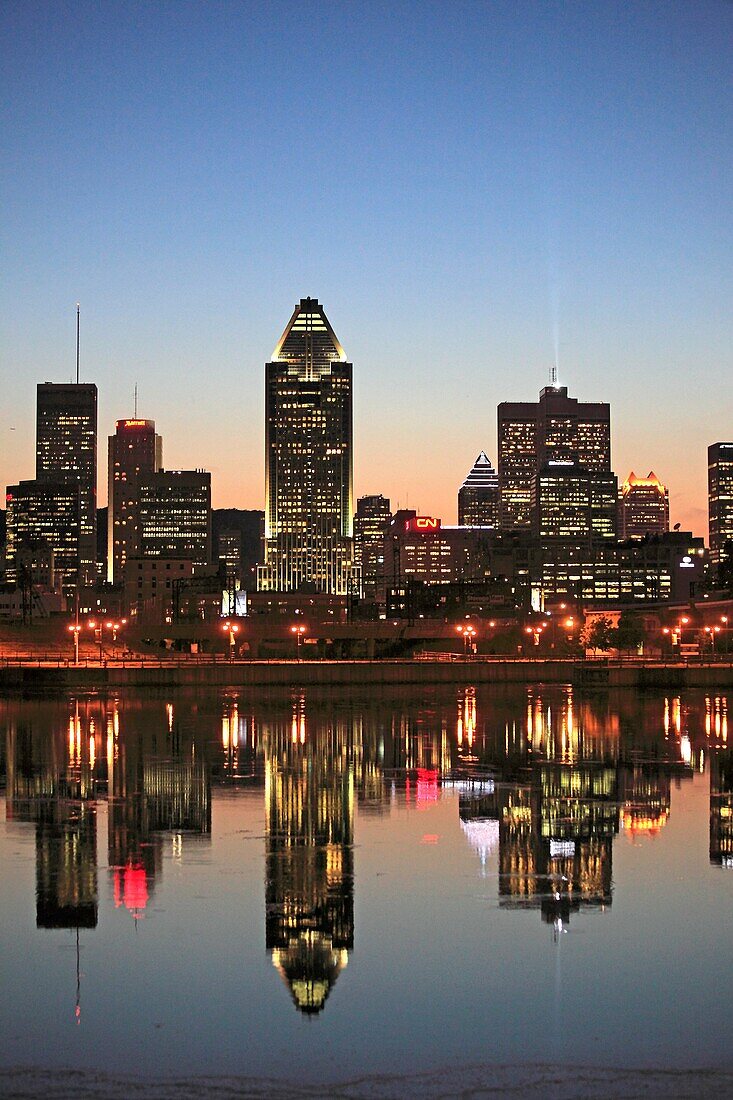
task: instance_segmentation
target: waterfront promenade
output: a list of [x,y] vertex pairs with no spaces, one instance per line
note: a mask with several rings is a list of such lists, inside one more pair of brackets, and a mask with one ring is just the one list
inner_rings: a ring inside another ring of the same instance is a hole
[[273,685],[278,686],[421,685],[463,683],[571,683],[581,689],[600,690],[607,688],[728,688],[733,686],[733,662],[730,658],[713,660],[666,661],[646,658],[548,658],[468,656],[438,654],[417,658],[285,660],[230,660],[220,655],[180,655],[151,658],[147,656],[84,658],[77,664],[56,654],[6,657],[0,658],[0,692],[70,689]]

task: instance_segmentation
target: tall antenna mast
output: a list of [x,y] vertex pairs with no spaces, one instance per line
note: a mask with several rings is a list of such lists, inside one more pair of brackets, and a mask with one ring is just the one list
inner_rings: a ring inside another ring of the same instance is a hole
[[137,419],[138,414],[137,409],[138,411],[138,386],[135,382],[134,393],[134,418]]
[[550,369],[550,386],[555,389],[557,385],[557,369],[556,365],[552,365]]
[[76,384],[79,384],[80,354],[80,303],[77,302],[77,314],[76,337]]

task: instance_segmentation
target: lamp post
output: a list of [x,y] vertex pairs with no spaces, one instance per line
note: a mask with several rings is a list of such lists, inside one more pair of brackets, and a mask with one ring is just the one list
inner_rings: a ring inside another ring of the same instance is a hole
[[234,657],[236,640],[236,635],[239,630],[239,626],[236,622],[226,621],[221,628],[226,632],[228,632],[229,650],[229,660],[233,661]]
[[68,626],[68,630],[73,634],[74,656],[74,664],[79,665],[79,633],[81,629],[80,623],[76,622]]
[[457,632],[463,636],[464,642],[464,656],[468,658],[469,651],[473,649],[473,640],[476,636],[476,630],[471,624],[457,626]]
[[291,631],[296,637],[296,645],[297,659],[301,660],[301,647],[303,636],[306,631],[305,625],[301,624],[291,626]]

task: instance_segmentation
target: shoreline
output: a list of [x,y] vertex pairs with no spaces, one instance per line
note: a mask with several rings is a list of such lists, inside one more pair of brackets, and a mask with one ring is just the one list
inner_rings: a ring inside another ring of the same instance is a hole
[[228,687],[261,686],[301,687],[310,686],[419,685],[472,683],[491,684],[568,683],[581,690],[601,691],[613,688],[649,689],[664,688],[733,688],[733,661],[702,663],[667,663],[655,660],[606,661],[602,660],[458,657],[449,661],[401,658],[370,660],[205,660],[200,658],[87,661],[78,665],[62,660],[5,659],[0,667],[0,694],[67,689],[146,687]]

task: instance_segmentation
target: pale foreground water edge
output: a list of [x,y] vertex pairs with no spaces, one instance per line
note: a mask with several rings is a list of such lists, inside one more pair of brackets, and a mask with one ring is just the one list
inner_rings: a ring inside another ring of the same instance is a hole
[[569,687],[492,688],[466,685],[456,689],[369,692],[280,691],[139,692],[0,699],[0,775],[5,788],[0,826],[0,1096],[428,1096],[733,1096],[733,978],[733,752],[728,736],[729,693],[604,694],[580,696]]

